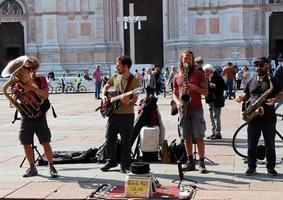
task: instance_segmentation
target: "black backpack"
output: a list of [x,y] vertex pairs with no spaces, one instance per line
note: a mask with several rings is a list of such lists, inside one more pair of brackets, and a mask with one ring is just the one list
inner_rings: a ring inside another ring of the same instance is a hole
[[[107,162],[106,157],[106,142],[104,143],[99,147],[97,152],[96,153],[96,161],[99,163],[105,163]],[[118,139],[116,144],[117,146],[117,160],[119,163],[120,158],[121,146],[121,141],[119,140]]]

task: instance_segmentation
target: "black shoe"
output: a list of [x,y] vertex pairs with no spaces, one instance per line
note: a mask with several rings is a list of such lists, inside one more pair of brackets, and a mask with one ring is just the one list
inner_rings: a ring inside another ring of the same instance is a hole
[[125,166],[121,166],[120,171],[122,173],[126,173],[130,171],[130,167]]
[[35,167],[31,167],[30,168],[29,167],[25,173],[24,175],[23,173],[23,177],[28,177],[37,176],[38,174],[38,172],[36,168]]
[[268,174],[272,176],[277,176],[278,175],[277,171],[273,168],[274,169],[267,169]]
[[195,164],[190,162],[189,160],[187,163],[186,162],[182,168],[182,171],[192,171],[196,170],[195,165]]
[[117,166],[119,165],[115,162],[107,162],[104,166],[100,168],[100,170],[106,172],[104,171],[108,171],[108,170]]
[[222,139],[222,136],[220,134],[216,134],[210,137],[212,138],[209,138],[213,140],[214,139]]
[[208,173],[208,169],[207,171],[206,167],[204,163],[200,163],[199,168],[199,172],[202,174]]
[[53,178],[57,178],[58,177],[58,173],[54,166],[50,167],[50,176]]
[[207,139],[210,139],[215,136],[215,133],[213,133],[213,134],[207,137]]
[[250,168],[246,171],[245,175],[248,176],[252,176],[256,174],[256,169]]

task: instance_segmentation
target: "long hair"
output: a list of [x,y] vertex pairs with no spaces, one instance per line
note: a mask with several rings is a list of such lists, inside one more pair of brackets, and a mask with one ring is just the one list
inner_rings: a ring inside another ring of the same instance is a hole
[[195,69],[194,59],[194,55],[192,51],[188,49],[186,49],[182,51],[179,61],[179,70],[183,72],[184,71],[184,67],[182,61],[185,53],[186,54],[191,54],[192,56],[192,62],[191,66],[189,70],[189,73],[193,70]]

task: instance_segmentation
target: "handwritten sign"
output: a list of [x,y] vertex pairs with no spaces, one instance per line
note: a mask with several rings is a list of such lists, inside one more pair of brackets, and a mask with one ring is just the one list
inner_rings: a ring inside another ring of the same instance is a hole
[[125,196],[128,197],[146,197],[148,198],[150,194],[151,186],[151,179],[127,179],[125,185]]

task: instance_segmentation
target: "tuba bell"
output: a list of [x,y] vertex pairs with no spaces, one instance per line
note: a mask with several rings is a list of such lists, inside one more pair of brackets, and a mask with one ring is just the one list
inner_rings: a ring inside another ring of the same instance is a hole
[[6,77],[10,76],[10,80],[5,83],[3,87],[3,93],[13,106],[23,115],[29,118],[36,118],[41,114],[40,107],[43,103],[45,101],[37,95],[32,91],[26,91],[24,85],[33,81],[29,73],[25,68],[25,64],[29,61],[29,57],[25,55],[17,58],[9,62],[2,72],[2,77]]

